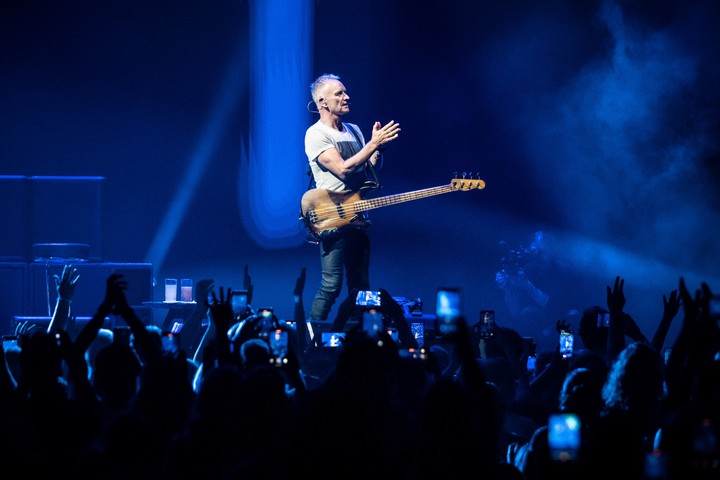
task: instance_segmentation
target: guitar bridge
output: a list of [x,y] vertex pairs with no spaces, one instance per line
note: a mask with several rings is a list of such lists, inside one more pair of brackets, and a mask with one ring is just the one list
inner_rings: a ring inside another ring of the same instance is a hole
[[348,223],[353,225],[353,227],[363,229],[367,229],[371,227],[371,222],[366,215],[362,214],[357,214],[350,219]]

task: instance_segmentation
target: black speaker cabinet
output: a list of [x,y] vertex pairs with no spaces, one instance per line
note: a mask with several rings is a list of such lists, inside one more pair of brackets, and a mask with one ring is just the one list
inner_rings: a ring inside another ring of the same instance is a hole
[[103,260],[105,206],[104,177],[80,176],[28,176],[31,210],[28,244],[89,244],[89,260],[97,262]]
[[[81,317],[92,317],[105,296],[107,278],[113,273],[122,274],[128,283],[126,294],[130,306],[142,306],[143,302],[152,301],[153,269],[150,263],[95,263],[89,262],[72,264],[78,269],[79,276],[71,308],[72,314]],[[29,283],[30,299],[28,316],[51,316],[53,312],[57,298],[57,290],[55,285],[54,276],[61,277],[64,264],[51,262],[47,263],[36,262],[29,265]],[[141,317],[140,309],[135,309]]]
[[14,316],[27,314],[28,306],[28,291],[27,287],[28,273],[28,264],[17,262],[4,262],[0,264],[0,331],[2,335],[11,335],[14,331]]
[[0,217],[0,261],[7,262],[28,262],[30,251],[29,230],[31,214],[29,199],[29,182],[27,177],[23,176],[0,176]]

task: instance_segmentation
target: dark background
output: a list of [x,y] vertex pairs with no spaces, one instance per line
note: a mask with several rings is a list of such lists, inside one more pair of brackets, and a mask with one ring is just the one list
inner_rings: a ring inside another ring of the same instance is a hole
[[[434,292],[439,285],[464,288],[466,317],[474,323],[481,309],[495,309],[498,322],[552,346],[555,321],[562,317],[578,323],[574,312],[605,301],[605,289],[618,274],[626,280],[627,308],[650,338],[662,311],[662,296],[677,288],[681,275],[694,290],[704,281],[719,290],[718,207],[719,10],[715,1],[552,1],[337,2],[315,1],[311,77],[330,72],[340,75],[353,101],[348,121],[358,124],[368,136],[373,121],[399,121],[403,132],[386,152],[382,194],[394,194],[447,184],[455,172],[477,174],[488,183],[483,191],[458,192],[373,211],[372,285],[398,296],[423,299],[426,313],[434,310]],[[0,175],[105,176],[106,211],[103,256],[109,262],[144,262],[162,220],[188,166],[231,58],[248,51],[248,2],[233,1],[110,1],[104,2],[9,1],[0,8]],[[316,247],[299,242],[288,248],[266,248],[243,225],[236,190],[244,170],[242,150],[253,120],[248,113],[248,85],[229,117],[161,265],[155,267],[155,300],[161,299],[163,277],[213,278],[217,285],[241,288],[245,264],[255,285],[255,306],[274,306],[281,318],[292,315],[292,289],[302,266],[309,270],[304,299],[308,308],[320,277]],[[548,264],[535,281],[552,296],[548,308],[534,317],[514,318],[505,308],[503,294],[494,281],[499,261],[508,248],[527,247],[535,231],[544,231]],[[288,105],[276,111],[278,128],[282,128],[284,110],[304,109],[305,105]],[[307,113],[307,126],[317,118]]]

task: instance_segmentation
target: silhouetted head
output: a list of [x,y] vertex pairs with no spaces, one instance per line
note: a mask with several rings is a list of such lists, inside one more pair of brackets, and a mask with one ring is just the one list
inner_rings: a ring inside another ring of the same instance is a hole
[[93,384],[99,396],[108,404],[118,406],[123,405],[130,401],[138,391],[140,375],[142,370],[140,362],[131,346],[111,343],[99,351],[95,358],[95,365],[93,377]]
[[576,413],[584,424],[588,423],[594,419],[599,415],[603,405],[601,393],[604,379],[591,370],[586,368],[577,368],[570,371],[565,378],[559,397],[559,408],[561,412]]
[[58,378],[62,375],[62,355],[55,333],[48,333],[44,331],[35,330],[30,333],[23,335],[20,340],[21,348],[19,356],[19,360],[21,371],[21,375],[25,378],[34,383],[42,383],[49,382],[56,383]]

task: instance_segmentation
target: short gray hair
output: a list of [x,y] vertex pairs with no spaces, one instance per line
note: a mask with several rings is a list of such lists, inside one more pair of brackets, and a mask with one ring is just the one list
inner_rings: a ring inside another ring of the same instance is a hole
[[332,80],[339,81],[340,77],[334,74],[323,74],[316,79],[310,86],[311,93],[313,101],[317,104],[319,95],[318,93],[322,86],[326,84],[327,82]]

